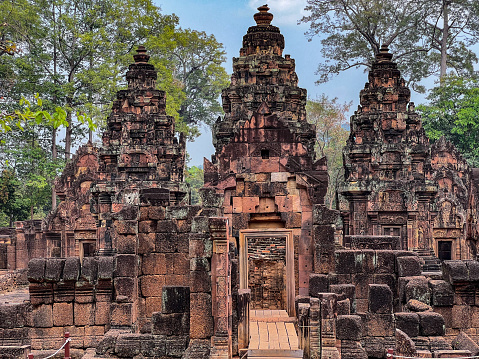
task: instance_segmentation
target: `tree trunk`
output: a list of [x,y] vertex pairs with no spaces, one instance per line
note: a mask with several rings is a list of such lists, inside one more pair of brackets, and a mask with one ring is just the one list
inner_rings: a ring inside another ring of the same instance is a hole
[[[57,158],[56,136],[56,129],[54,128],[52,132],[52,159],[55,163],[55,161]],[[53,211],[56,207],[56,194],[54,185],[52,185],[52,209]]]
[[71,109],[68,109],[66,119],[68,123],[68,127],[66,128],[65,143],[65,160],[69,160],[70,158],[71,153],[72,135],[72,120],[71,103],[70,98],[68,101],[67,99],[68,106]]
[[441,52],[440,75],[441,80],[446,74],[447,70],[447,50],[449,30],[449,25],[448,10],[449,0],[443,0],[443,23],[444,21],[441,43]]

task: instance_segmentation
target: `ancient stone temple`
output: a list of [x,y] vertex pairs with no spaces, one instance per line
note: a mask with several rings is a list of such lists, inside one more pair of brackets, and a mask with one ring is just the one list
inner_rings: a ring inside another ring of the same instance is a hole
[[200,191],[202,205],[190,206],[184,181],[185,139],[176,135],[173,118],[165,114],[165,93],[156,89],[156,72],[144,47],[140,46],[127,73],[128,88],[117,93],[100,149],[90,143],[80,148],[55,185],[61,203],[44,221],[17,222],[16,228],[0,229],[0,265],[10,270],[0,278],[0,359],[24,358],[30,352],[37,358],[52,354],[64,343],[64,333],[69,333],[73,358],[262,358],[313,358],[348,359],[385,358],[389,348],[408,357],[452,358],[479,354],[479,264],[476,260],[477,217],[476,190],[479,177],[452,145],[442,139],[431,146],[390,53],[383,47],[361,94],[361,105],[351,121],[351,135],[345,153],[345,173],[341,212],[327,209],[323,203],[327,185],[327,162],[314,156],[315,127],[306,121],[306,90],[299,88],[293,58],[283,54],[284,40],[266,4],[253,16],[256,24],[248,29],[238,58],[234,59],[231,85],[222,92],[224,114],[214,125],[215,154],[204,162],[205,184]]
[[431,147],[410,97],[410,91],[406,86],[387,48],[383,46],[369,74],[369,79],[360,95],[360,105],[351,119],[351,131],[344,154],[345,182],[340,191],[345,200],[342,206],[346,246],[351,241],[361,243],[361,236],[369,236],[365,241],[373,241],[385,248],[414,250],[424,255],[433,254],[442,259],[468,259],[475,258],[476,253],[472,222],[476,222],[475,211],[475,187],[472,181],[472,171],[456,149],[442,138]]

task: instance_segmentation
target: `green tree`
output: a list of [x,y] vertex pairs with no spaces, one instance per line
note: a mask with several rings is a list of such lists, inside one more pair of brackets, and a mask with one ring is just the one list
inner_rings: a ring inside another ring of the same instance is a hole
[[203,169],[196,166],[187,167],[185,174],[185,181],[188,185],[190,193],[190,204],[194,205],[198,205],[202,203],[201,197],[200,196],[198,190],[203,187],[204,183],[204,173]]
[[329,179],[328,186],[328,190],[325,199],[325,204],[330,208],[334,208],[338,205],[337,192],[338,186],[342,176],[343,164],[342,152],[349,134],[347,116],[351,103],[340,104],[336,98],[330,99],[323,94],[323,95],[314,100],[309,99],[306,106],[308,122],[315,124],[317,140],[316,150],[318,157],[322,157],[326,156],[328,165],[328,175]]
[[[222,46],[213,35],[208,35],[204,32],[179,28],[150,38],[147,44],[151,51],[155,65],[160,68],[165,67],[171,71],[176,82],[182,92],[177,110],[179,115],[180,127],[192,138],[198,134],[196,126],[200,123],[211,125],[222,112],[222,108],[218,100],[223,88],[227,87],[229,80],[228,76],[222,64],[226,59],[224,50]],[[185,126],[190,127],[189,132]]]
[[434,87],[428,96],[429,103],[425,105],[421,105],[417,107],[418,112],[421,114],[424,128],[429,138],[435,141],[443,136],[448,140],[455,145],[458,149],[469,162],[472,166],[479,166],[479,83],[477,79],[466,78],[455,76],[446,76],[441,81],[441,85]]
[[404,78],[415,91],[424,92],[425,88],[418,84],[422,79],[434,74],[445,75],[446,64],[462,73],[466,70],[470,73],[477,58],[468,46],[478,42],[477,19],[479,8],[476,0],[368,0],[364,1],[348,0],[309,0],[306,9],[311,12],[300,21],[310,23],[310,30],[306,33],[310,40],[317,35],[321,37],[322,53],[325,59],[324,64],[320,64],[317,72],[320,76],[318,82],[326,82],[334,75],[346,70],[364,66],[369,69],[382,44],[388,46],[394,55]]
[[7,225],[12,228],[13,222],[18,220],[22,220],[28,217],[29,211],[29,207],[27,201],[26,202],[19,190],[19,181],[16,179],[14,171],[10,169],[4,169],[0,177],[0,211],[4,214],[7,219],[7,223],[2,223],[2,225]]

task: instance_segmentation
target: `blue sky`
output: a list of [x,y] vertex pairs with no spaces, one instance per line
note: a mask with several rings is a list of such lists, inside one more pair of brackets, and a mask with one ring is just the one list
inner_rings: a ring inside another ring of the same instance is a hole
[[[327,83],[318,86],[314,83],[319,77],[315,75],[318,63],[322,62],[320,38],[316,38],[309,42],[304,33],[309,28],[307,24],[296,25],[298,21],[305,13],[304,8],[307,0],[270,0],[266,2],[274,16],[272,24],[278,26],[285,38],[285,49],[284,54],[290,54],[296,61],[296,69],[299,79],[299,86],[307,89],[309,98],[315,98],[324,92],[331,98],[337,97],[340,103],[353,102],[351,109],[356,109],[359,102],[359,92],[367,81],[367,76],[362,69],[353,69],[335,77]],[[154,0],[156,5],[160,6],[164,14],[174,13],[180,17],[180,27],[203,31],[209,34],[214,34],[218,41],[224,45],[227,53],[226,72],[232,74],[232,57],[238,57],[243,37],[249,26],[255,25],[253,17],[257,7],[263,5],[267,0]],[[214,151],[211,141],[211,135],[208,128],[203,128],[203,135],[194,142],[188,144],[188,151],[192,159],[189,165],[203,165],[203,157],[209,158]],[[413,94],[412,101],[420,102],[417,95]]]

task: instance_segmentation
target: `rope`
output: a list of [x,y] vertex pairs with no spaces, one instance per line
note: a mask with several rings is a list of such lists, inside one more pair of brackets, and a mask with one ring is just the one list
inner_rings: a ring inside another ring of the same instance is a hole
[[57,354],[59,353],[59,351],[63,349],[67,343],[71,341],[71,338],[67,338],[61,347],[53,354],[42,359],[49,359],[53,357]]
[[[421,359],[418,357],[410,357],[398,355],[395,355],[387,354],[388,359],[389,358],[393,358],[410,359]],[[466,359],[479,358],[479,356],[475,355],[477,356],[460,357],[452,358],[440,358],[443,359]]]

